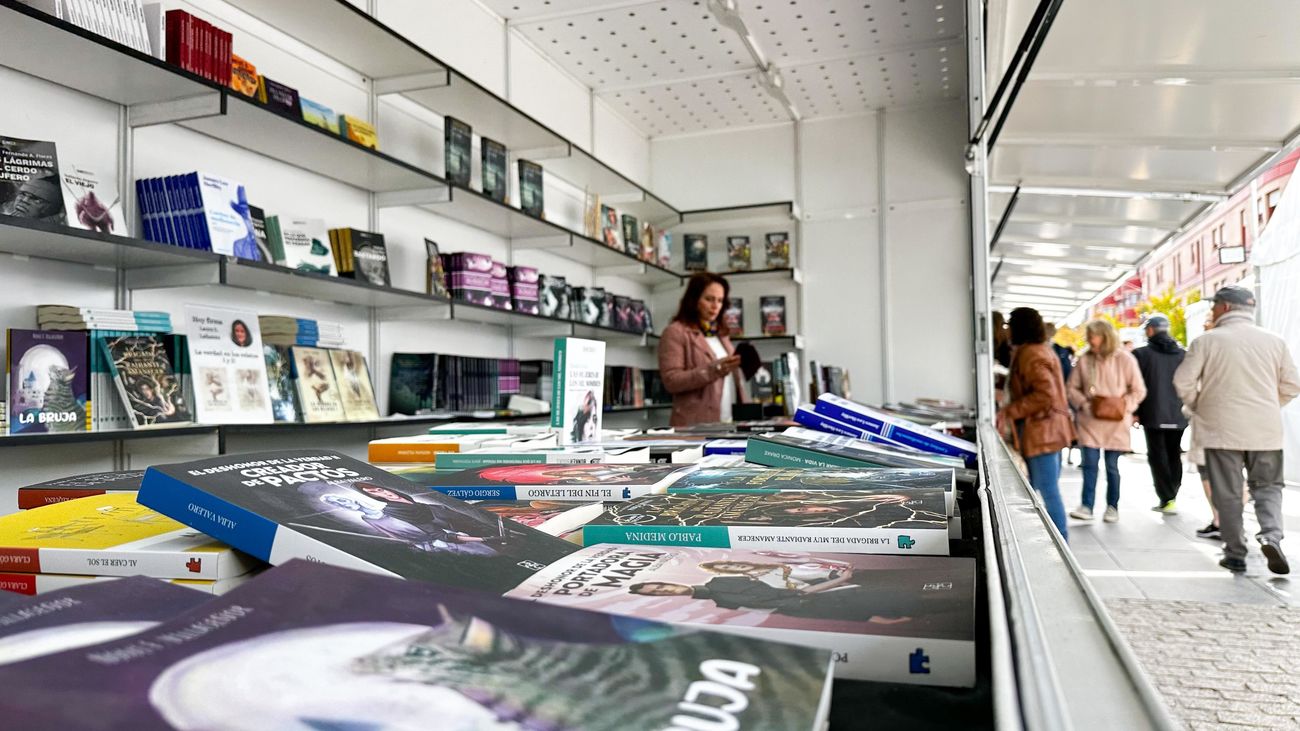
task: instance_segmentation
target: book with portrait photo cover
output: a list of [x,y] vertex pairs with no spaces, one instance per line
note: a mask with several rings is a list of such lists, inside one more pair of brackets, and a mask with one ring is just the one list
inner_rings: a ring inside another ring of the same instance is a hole
[[[8,689],[0,705],[6,717],[23,728],[204,729],[510,729],[616,731],[638,728],[730,728],[751,731],[815,731],[825,727],[830,697],[830,652],[729,634],[685,630],[654,622],[541,605],[430,583],[410,581],[295,560],[141,633],[83,648],[0,667],[0,681]],[[84,601],[93,604],[95,587],[88,587]]]
[[608,544],[588,547],[551,564],[505,595],[511,597],[666,622],[690,628],[732,633],[830,650],[836,655],[836,678],[946,686],[971,687],[975,682],[975,560],[968,558],[815,553],[791,545],[780,550],[632,546]]

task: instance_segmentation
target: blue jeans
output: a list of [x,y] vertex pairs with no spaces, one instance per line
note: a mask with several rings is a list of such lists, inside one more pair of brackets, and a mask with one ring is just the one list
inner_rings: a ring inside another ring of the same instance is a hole
[[1060,452],[1054,452],[1025,459],[1031,485],[1039,493],[1048,514],[1063,538],[1068,538],[1068,532],[1065,507],[1059,491],[1060,459]]
[[[1095,501],[1095,494],[1099,470],[1099,458],[1104,451],[1096,448],[1081,447],[1082,461],[1083,483],[1081,499],[1081,505],[1091,509]],[[1121,452],[1104,450],[1107,492],[1106,501],[1108,507],[1117,507],[1120,495],[1120,477],[1118,462]]]

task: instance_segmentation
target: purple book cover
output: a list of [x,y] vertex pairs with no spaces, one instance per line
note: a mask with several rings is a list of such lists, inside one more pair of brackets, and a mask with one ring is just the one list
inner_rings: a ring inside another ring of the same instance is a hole
[[163,625],[114,641],[0,668],[0,714],[16,728],[377,730],[407,728],[621,731],[631,728],[721,728],[719,718],[750,731],[810,731],[819,725],[830,653],[709,632],[680,632],[662,624],[506,599],[295,560]]
[[138,576],[72,587],[35,596],[21,596],[0,591],[0,666],[28,659],[117,639],[155,626],[159,623],[194,608],[210,599],[209,595],[156,579]]
[[9,430],[10,434],[85,431],[89,404],[88,369],[88,342],[86,333],[66,331],[39,331],[12,329],[8,331],[7,368],[9,383]]

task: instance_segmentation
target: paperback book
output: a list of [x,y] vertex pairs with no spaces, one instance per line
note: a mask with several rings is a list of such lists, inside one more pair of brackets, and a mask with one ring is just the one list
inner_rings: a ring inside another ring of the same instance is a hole
[[434,491],[429,491],[365,463],[328,450],[291,450],[226,456],[149,468],[138,496],[139,502],[274,565],[296,557],[436,583],[501,592],[515,585],[540,568],[574,550],[571,545]]
[[601,430],[603,408],[605,349],[605,342],[573,338],[557,338],[554,347],[554,383],[551,426],[558,432],[560,445],[598,441]]
[[88,417],[91,408],[89,382],[88,339],[86,333],[59,331],[40,331],[9,329],[6,338],[8,397],[8,432],[12,434],[81,432],[89,430]]
[[862,404],[831,394],[820,394],[814,408],[817,412],[861,428],[904,445],[926,452],[941,454],[962,458],[968,467],[973,467],[977,456],[976,444],[898,417],[887,414]]
[[265,219],[275,263],[301,271],[332,276],[336,274],[333,255],[327,230],[322,219],[308,218],[289,218],[276,215]]
[[191,422],[193,417],[185,392],[175,372],[163,335],[126,335],[96,338],[96,345],[100,350],[120,399],[121,405],[125,407],[131,428],[146,428],[162,426],[175,426]]
[[276,422],[298,422],[300,418],[296,392],[292,375],[292,358],[288,346],[263,345],[263,354],[266,368],[269,400],[273,417]]
[[197,531],[137,503],[135,494],[124,492],[80,498],[0,517],[0,561],[6,570],[26,573],[83,574],[106,576],[144,575],[160,578],[218,579],[241,575],[256,567],[258,562]]
[[189,357],[194,378],[195,418],[197,422],[207,424],[233,424],[270,423],[274,421],[268,385],[265,357],[256,312],[187,305],[184,310],[188,333]]
[[687,271],[708,271],[708,240],[707,235],[699,234],[684,234],[685,267]]
[[680,631],[661,624],[542,606],[426,583],[412,582],[296,560],[157,627],[115,641],[0,668],[0,682],[7,690],[0,711],[32,728],[83,728],[90,717],[103,729],[581,729],[588,731],[730,728],[751,731],[816,731],[824,726],[830,695],[830,653],[724,634]]
[[765,262],[768,269],[790,268],[790,244],[787,232],[776,232],[765,234]]
[[623,251],[632,256],[639,256],[641,247],[640,240],[640,228],[639,223],[636,217],[628,214],[623,214],[621,218],[622,226],[622,233]]
[[613,207],[602,204],[600,208],[601,230],[601,240],[611,248],[623,250],[622,234],[620,230],[619,215]]
[[64,477],[36,484],[18,487],[18,506],[21,511],[61,502],[98,495],[123,492],[133,494],[138,491],[143,472],[142,470],[131,470],[94,473]]
[[472,129],[470,125],[447,115],[444,119],[444,137],[445,177],[448,183],[464,187],[469,187],[471,179],[472,139]]
[[107,234],[127,235],[127,229],[121,207],[121,201],[116,184],[111,178],[87,169],[73,165],[63,167],[61,173],[67,222],[71,227]]
[[426,254],[426,293],[445,298],[450,296],[447,285],[447,277],[442,257],[437,243],[428,239],[424,239]]
[[441,453],[436,456],[435,465],[438,470],[456,471],[497,466],[553,464],[589,464],[612,463],[628,464],[649,463],[649,451],[645,449],[617,449],[611,450],[578,446],[574,447],[519,450],[505,450],[497,448],[482,448],[456,452]]
[[408,353],[394,352],[391,358],[389,384],[389,414],[413,415],[430,412],[434,409],[435,375],[437,355],[432,353]]
[[641,228],[640,245],[640,249],[637,255],[642,261],[653,263],[656,261],[657,253],[657,239],[656,230],[648,223],[644,223]]
[[231,77],[229,87],[245,97],[256,98],[258,93],[259,79],[255,65],[236,54],[231,53]]
[[258,76],[257,100],[271,110],[281,115],[295,119],[302,119],[302,114],[298,90],[262,76]]
[[308,423],[342,422],[347,420],[329,352],[325,349],[299,346],[294,346],[289,349],[292,357],[292,377],[296,387],[303,422]]
[[787,334],[786,317],[786,304],[784,295],[768,295],[760,297],[760,313],[762,320],[762,334],[766,336],[781,336]]
[[61,187],[59,166],[54,142],[0,136],[0,170],[5,171],[0,183],[0,215],[63,225],[67,224],[64,199]]
[[[924,454],[895,450],[859,439],[801,429],[792,429],[783,434],[751,435],[745,454],[746,462],[775,467],[860,467],[923,469],[945,468],[954,469],[954,464]],[[955,474],[958,482],[967,483],[970,476],[965,474],[968,470],[956,469]]]
[[694,469],[690,466],[667,464],[613,464],[591,463],[561,464],[532,463],[528,464],[502,465],[448,472],[443,470],[398,472],[402,477],[415,482],[422,488],[465,500],[553,500],[586,502],[597,501],[624,501],[665,491],[684,470]]
[[341,403],[347,420],[352,421],[377,420],[379,415],[367,365],[363,354],[352,350],[335,349],[328,350],[340,396]]
[[583,549],[547,566],[505,596],[592,610],[830,650],[835,654],[837,678],[947,686],[973,687],[976,674],[975,623],[975,560],[966,558],[873,555],[705,548],[599,545]]
[[657,231],[656,246],[657,262],[660,267],[667,268],[671,268],[673,243],[673,235],[671,231],[661,229]]
[[492,199],[502,203],[508,202],[508,197],[507,148],[503,144],[485,137],[480,139],[481,147],[482,189],[483,194]]
[[600,502],[585,503],[564,501],[532,500],[528,501],[503,500],[474,501],[475,506],[553,536],[564,537],[577,531],[604,511],[604,504]]
[[728,303],[723,312],[723,324],[726,331],[729,335],[735,337],[742,336],[744,332],[744,302],[742,297],[732,297],[728,299]]
[[520,190],[520,207],[523,212],[536,218],[544,218],[543,181],[543,168],[536,163],[520,159],[518,163]]
[[378,150],[376,128],[370,123],[350,115],[342,114],[339,122],[342,136],[349,141],[362,147]]
[[249,220],[252,226],[255,243],[259,252],[258,260],[269,263],[278,263],[272,250],[267,229],[265,212],[259,207],[248,205]]
[[340,135],[339,118],[332,108],[301,96],[299,100],[302,113],[302,119],[309,124],[320,128],[334,135]]
[[712,491],[651,495],[612,505],[584,528],[583,545],[610,543],[780,550],[796,545],[811,551],[854,553],[947,555],[949,532],[944,490],[929,488],[890,491],[832,490],[803,491],[731,492]]
[[752,257],[750,240],[748,236],[727,236],[728,265],[731,271],[749,271],[752,267]]
[[[951,469],[829,468],[776,468],[745,465],[722,468],[699,467],[683,473],[666,488],[669,494],[693,493],[708,494],[739,492],[766,493],[786,491],[849,491],[882,492],[922,490],[938,490],[944,492],[944,513],[949,516],[955,515],[955,477]],[[711,453],[706,447],[706,456]]]
[[346,246],[350,254],[350,269],[356,279],[378,286],[391,287],[387,247],[383,234],[355,229],[344,229],[342,234],[346,242]]
[[[0,572],[0,590],[30,596],[45,595],[50,593],[90,584],[121,581],[123,577],[98,575]],[[151,581],[173,585],[190,593],[201,592],[198,598],[203,599],[202,594],[215,595],[223,594],[254,576],[257,571],[251,571],[242,575],[216,580],[184,579],[148,579]]]

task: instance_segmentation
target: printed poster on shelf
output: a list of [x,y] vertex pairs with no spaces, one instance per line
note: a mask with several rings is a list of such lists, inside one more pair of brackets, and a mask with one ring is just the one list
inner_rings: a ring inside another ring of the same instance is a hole
[[554,385],[552,399],[552,426],[558,430],[559,443],[563,445],[597,441],[601,432],[604,386],[605,342],[574,338],[556,338],[554,350]]
[[196,420],[203,424],[270,423],[274,421],[270,400],[266,368],[260,334],[258,317],[256,312],[188,305],[185,309],[189,352],[193,375]]

